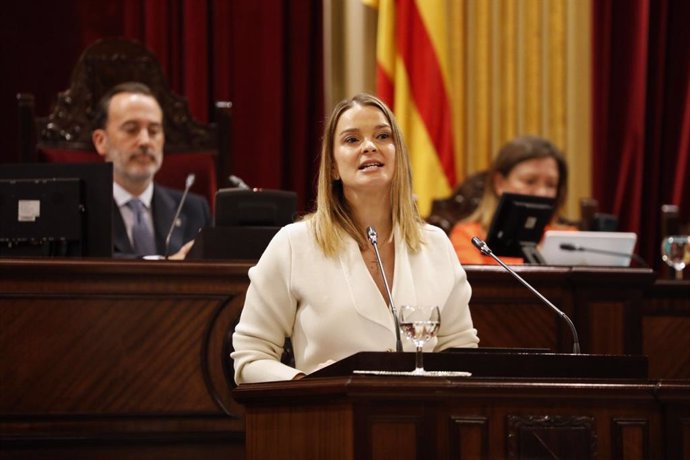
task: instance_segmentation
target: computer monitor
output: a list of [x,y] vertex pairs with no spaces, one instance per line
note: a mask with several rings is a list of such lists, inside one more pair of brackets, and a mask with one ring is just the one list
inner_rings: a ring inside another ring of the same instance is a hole
[[294,221],[297,213],[297,196],[295,192],[281,190],[226,188],[217,191],[215,199],[214,227],[204,228],[196,240],[186,259],[214,259],[257,260],[280,228]]
[[636,233],[632,232],[577,231],[567,231],[547,230],[544,235],[540,252],[547,264],[573,266],[581,265],[588,266],[610,266],[629,267],[632,259],[642,266],[647,266],[646,262],[633,252],[637,239]]
[[538,250],[537,245],[541,239],[546,225],[550,222],[554,211],[555,199],[536,196],[507,193],[502,193],[498,205],[490,226],[486,242],[495,255],[507,257],[523,257],[528,263],[539,264],[545,263]]
[[295,192],[281,190],[224,188],[217,190],[215,198],[215,227],[245,226],[266,226],[281,227],[294,221],[296,212],[297,197]]
[[112,163],[45,163],[33,164],[0,164],[0,256],[9,257],[112,257]]

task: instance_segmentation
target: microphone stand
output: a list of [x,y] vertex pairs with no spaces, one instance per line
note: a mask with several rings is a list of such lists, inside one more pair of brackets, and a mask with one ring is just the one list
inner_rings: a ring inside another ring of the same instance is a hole
[[515,278],[532,292],[545,304],[555,311],[559,316],[565,320],[569,327],[573,336],[573,354],[580,354],[580,349],[579,338],[575,326],[569,317],[547,299],[513,270],[506,265],[502,260],[493,254],[493,253],[486,243],[479,238],[475,236],[471,240],[472,244],[484,255],[489,256],[497,262]]
[[579,246],[569,243],[561,243],[559,247],[561,250],[570,251],[589,252],[597,254],[616,256],[620,257],[624,257],[635,260],[639,264],[643,267],[649,267],[645,260],[637,254],[633,253],[629,254],[621,252],[604,250],[600,249],[587,247]]
[[187,195],[191,187],[195,181],[195,175],[191,173],[187,177],[185,183],[185,188],[177,209],[168,232],[165,241],[165,249],[164,258],[169,259],[170,243],[171,236],[175,227],[175,224],[181,212],[182,207],[186,200]]
[[396,352],[402,352],[402,345],[399,321],[396,308],[391,294],[378,248],[377,237],[377,233],[373,226],[369,226],[367,229],[367,236],[374,249],[377,263],[380,270],[386,291],[389,301],[390,308],[393,315],[396,335]]

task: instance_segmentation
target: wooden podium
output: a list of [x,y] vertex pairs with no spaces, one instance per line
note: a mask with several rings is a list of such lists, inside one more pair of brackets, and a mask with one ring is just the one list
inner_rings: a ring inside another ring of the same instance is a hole
[[690,387],[684,384],[648,380],[646,357],[636,356],[574,355],[501,350],[495,352],[478,349],[425,355],[425,366],[431,370],[465,370],[473,372],[473,377],[454,378],[365,375],[354,371],[380,370],[389,371],[411,370],[414,366],[414,353],[359,353],[299,381],[241,385],[233,390],[233,397],[245,406],[246,459],[342,459],[373,460],[509,458],[522,459],[561,458],[579,459],[612,458],[638,459],[689,458]]
[[[455,348],[439,353],[424,353],[424,365],[426,370],[435,371],[468,371],[474,377],[548,378],[595,379],[647,379],[647,357],[639,355],[620,356],[616,355],[594,355],[553,353],[536,349]],[[311,374],[309,378],[342,376],[371,371],[405,372],[414,369],[414,353],[363,352],[351,356]]]

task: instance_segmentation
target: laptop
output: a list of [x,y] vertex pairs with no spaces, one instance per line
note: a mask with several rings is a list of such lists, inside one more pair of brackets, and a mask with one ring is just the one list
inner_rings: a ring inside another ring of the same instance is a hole
[[[562,265],[573,266],[577,265],[594,266],[608,266],[629,267],[637,237],[636,233],[628,232],[557,231],[550,230],[545,232],[540,248],[541,255],[548,265]],[[563,245],[573,249],[569,250],[560,247]]]

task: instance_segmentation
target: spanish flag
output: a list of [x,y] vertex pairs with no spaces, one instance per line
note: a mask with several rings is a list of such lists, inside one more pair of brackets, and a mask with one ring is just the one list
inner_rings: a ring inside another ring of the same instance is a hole
[[391,107],[397,118],[409,148],[412,165],[413,184],[422,217],[429,214],[432,199],[449,195],[459,176],[464,173],[460,165],[456,165],[456,156],[462,140],[458,139],[460,130],[453,129],[461,123],[462,96],[457,89],[461,87],[457,79],[462,76],[462,60],[457,58],[462,45],[461,22],[462,11],[455,0],[364,0],[369,6],[378,7],[377,46],[377,73],[376,80],[377,94]]

